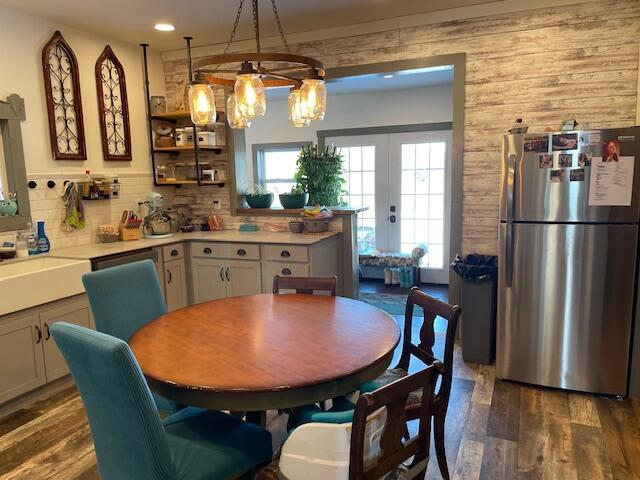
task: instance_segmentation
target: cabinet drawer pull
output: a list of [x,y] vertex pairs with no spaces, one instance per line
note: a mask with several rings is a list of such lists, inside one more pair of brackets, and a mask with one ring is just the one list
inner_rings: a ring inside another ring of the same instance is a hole
[[246,250],[244,249],[238,249],[237,251],[237,255],[241,256],[245,256],[246,254]]
[[48,323],[45,322],[44,325],[46,333],[45,338],[46,341],[50,339],[51,335],[50,334],[50,329]]
[[41,329],[37,326],[35,326],[36,334],[36,344],[39,344],[42,339],[42,333]]
[[173,257],[175,257],[179,255],[179,253],[177,249],[173,249],[170,254]]
[[230,281],[230,272],[229,274],[230,270],[228,266],[226,269],[226,277],[227,281]]
[[280,257],[284,257],[287,258],[291,256],[290,252],[286,250],[282,251],[280,255],[282,256]]
[[170,270],[167,270],[166,272],[168,276],[167,284],[168,283],[169,285],[172,281],[172,275]]
[[203,249],[203,253],[206,254],[211,254],[212,252],[211,248],[207,247]]
[[291,275],[292,272],[291,271],[289,268],[286,268],[282,269],[281,273],[284,275]]
[[220,276],[221,281],[224,281],[223,270],[225,269],[222,267],[221,266],[219,274]]

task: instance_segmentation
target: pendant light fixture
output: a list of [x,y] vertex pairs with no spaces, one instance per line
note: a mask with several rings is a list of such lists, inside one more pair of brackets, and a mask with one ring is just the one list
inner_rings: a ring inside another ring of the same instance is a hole
[[200,126],[209,125],[215,123],[217,117],[215,101],[215,95],[213,89],[209,84],[202,82],[192,82],[188,88],[188,97],[191,119],[193,124]]
[[215,123],[217,116],[215,101],[215,94],[213,88],[209,83],[199,80],[193,80],[191,50],[191,43],[192,37],[184,37],[187,45],[189,74],[188,99],[191,120],[194,125],[201,126],[209,125]]
[[264,116],[266,109],[266,102],[263,82],[258,73],[249,62],[243,62],[241,69],[236,78],[234,86],[234,92],[236,99],[238,109],[243,116],[249,117]]
[[228,96],[226,104],[226,110],[227,120],[230,127],[234,129],[240,129],[249,128],[251,124],[251,118],[242,115],[237,105],[235,93],[233,93]]
[[311,120],[305,116],[306,110],[306,103],[303,103],[300,90],[301,89],[295,87],[291,89],[288,98],[288,107],[289,125],[297,128],[307,126],[310,124]]
[[300,89],[301,98],[304,104],[303,116],[310,120],[323,120],[326,112],[326,103],[327,93],[324,79],[317,76],[314,78],[307,78],[302,81],[302,85]]
[[[324,83],[325,68],[321,61],[306,56],[291,54],[280,20],[275,0],[271,0],[275,19],[286,53],[265,53],[261,51],[258,8],[258,0],[251,0],[254,33],[256,48],[255,52],[235,53],[228,53],[236,35],[245,0],[239,0],[239,5],[231,34],[223,54],[208,56],[194,62],[192,71],[195,78],[194,87],[200,82],[223,86],[229,96],[227,102],[227,120],[232,128],[248,128],[255,117],[265,115],[266,109],[265,88],[289,86],[294,88],[293,100],[289,100],[295,104],[295,113],[292,118],[290,108],[289,122],[298,126],[307,126],[310,121],[323,119],[326,111],[326,87]],[[194,109],[200,112],[200,107],[190,101],[190,108],[194,117]],[[229,103],[235,105],[234,111],[229,110]],[[189,59],[191,65],[190,50]]]

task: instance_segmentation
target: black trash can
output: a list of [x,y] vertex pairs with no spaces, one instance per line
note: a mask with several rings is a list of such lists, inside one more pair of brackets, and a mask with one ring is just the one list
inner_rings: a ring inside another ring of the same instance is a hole
[[451,265],[452,270],[462,278],[460,296],[460,304],[462,308],[462,349],[464,362],[491,364],[495,356],[496,334],[497,275],[497,257],[493,256],[471,254],[464,257],[457,255]]

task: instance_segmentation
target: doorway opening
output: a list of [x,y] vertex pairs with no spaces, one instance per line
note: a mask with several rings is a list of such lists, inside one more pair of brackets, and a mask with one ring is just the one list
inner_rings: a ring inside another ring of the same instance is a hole
[[[284,158],[282,164],[291,162],[292,150],[309,143],[317,143],[319,147],[334,144],[343,156],[346,197],[350,206],[368,208],[359,214],[357,228],[343,231],[343,250],[349,252],[355,240],[359,243],[359,254],[411,255],[415,248],[424,246],[425,255],[415,278],[424,284],[437,284],[449,289],[448,299],[456,303],[458,295],[457,279],[449,273],[450,260],[461,248],[462,204],[462,144],[464,101],[464,54],[327,69],[328,109],[324,120],[303,128],[294,128],[281,121],[257,124],[246,133],[247,149],[253,153],[247,172],[254,182],[275,187],[281,193],[289,187],[293,179],[270,164]],[[287,89],[266,91],[269,108],[279,118],[286,119]],[[358,297],[358,278],[351,282],[350,262],[344,262],[344,280],[352,284],[345,289],[346,295]],[[384,270],[361,267],[361,281],[384,281]]]

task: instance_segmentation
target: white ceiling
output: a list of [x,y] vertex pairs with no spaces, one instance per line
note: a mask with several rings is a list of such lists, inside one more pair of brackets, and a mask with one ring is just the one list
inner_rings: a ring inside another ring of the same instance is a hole
[[[31,14],[47,18],[65,25],[135,44],[146,42],[156,49],[166,51],[184,47],[183,35],[194,36],[194,45],[198,46],[226,42],[230,32],[240,0],[0,0],[0,5],[10,7]],[[426,13],[447,9],[496,2],[492,0],[276,0],[285,33],[298,33]],[[259,0],[261,24],[261,35],[270,36],[278,34],[269,0]],[[253,32],[250,18],[251,0],[246,0],[237,39],[251,38]],[[166,33],[153,31],[153,25],[162,22],[173,23],[177,29],[173,32]]]
[[[392,90],[402,90],[441,85],[451,85],[453,81],[453,70],[452,65],[400,72],[395,72],[393,77],[387,79],[381,74],[370,74],[351,77],[345,77],[329,80],[327,84],[328,95],[332,96],[353,93],[362,93]],[[267,89],[267,99],[272,101],[283,100],[288,97],[289,87]]]

